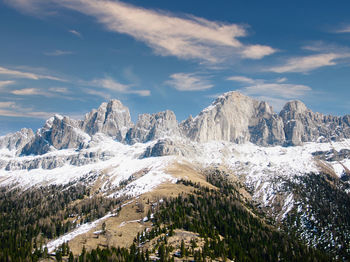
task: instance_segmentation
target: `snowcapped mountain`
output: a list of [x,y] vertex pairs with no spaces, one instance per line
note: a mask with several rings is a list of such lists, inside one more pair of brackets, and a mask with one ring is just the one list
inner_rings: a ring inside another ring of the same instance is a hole
[[[18,132],[0,137],[1,167],[1,184],[19,183],[19,186],[47,183],[66,183],[93,173],[97,178],[101,173],[108,176],[111,183],[116,184],[121,180],[144,168],[149,168],[149,163],[163,162],[164,155],[171,161],[186,161],[203,165],[224,165],[237,174],[244,176],[245,183],[254,189],[254,195],[261,195],[261,190],[266,193],[262,199],[266,202],[266,194],[271,190],[263,185],[266,178],[273,179],[277,176],[287,180],[293,175],[320,171],[320,165],[327,165],[339,177],[346,173],[347,157],[341,161],[330,161],[316,157],[317,152],[340,151],[348,148],[350,140],[350,116],[336,117],[314,113],[299,101],[288,102],[279,114],[274,113],[270,105],[235,92],[229,92],[220,96],[197,116],[178,123],[175,114],[169,110],[150,115],[146,114],[140,115],[136,125],[131,121],[129,109],[117,100],[112,100],[86,114],[84,120],[73,120],[66,116],[56,115],[46,121],[45,125],[34,134],[31,129],[23,129]],[[110,177],[117,177],[115,183]],[[124,166],[123,171],[117,170]]]
[[[83,120],[73,120],[66,116],[56,115],[46,121],[45,125],[34,134],[32,130],[26,129],[0,137],[0,186],[14,187],[24,189],[41,186],[81,183],[91,186],[98,186],[100,192],[109,197],[115,197],[125,195],[135,197],[149,192],[164,183],[173,183],[180,178],[187,178],[175,174],[174,166],[185,165],[199,172],[206,168],[215,168],[224,169],[236,179],[244,184],[251,199],[279,222],[288,221],[290,213],[303,218],[296,230],[304,229],[299,233],[313,246],[325,235],[313,233],[316,227],[311,230],[306,227],[311,220],[312,206],[296,189],[296,185],[304,185],[307,191],[308,184],[303,179],[311,174],[332,176],[336,181],[343,181],[349,175],[350,161],[350,116],[337,117],[314,113],[299,101],[288,102],[279,114],[274,113],[270,105],[235,92],[229,92],[220,96],[197,116],[178,123],[175,114],[169,110],[151,115],[147,114],[140,115],[136,124],[131,121],[129,109],[117,100],[112,100],[87,114]],[[328,236],[326,243],[339,249],[336,236]],[[341,188],[346,195],[350,192],[347,182]]]

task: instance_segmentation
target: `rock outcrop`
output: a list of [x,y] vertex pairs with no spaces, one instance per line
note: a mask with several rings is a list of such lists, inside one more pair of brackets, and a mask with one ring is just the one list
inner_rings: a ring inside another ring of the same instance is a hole
[[55,116],[46,121],[45,126],[37,131],[34,138],[23,147],[20,154],[27,155],[37,155],[44,154],[52,150],[58,149],[57,150],[70,148],[74,148],[78,149],[86,146],[90,141],[92,136],[98,133],[102,133],[112,137],[120,141],[124,140],[126,133],[133,125],[128,108],[122,105],[120,101],[116,100],[112,100],[107,103],[102,103],[100,107],[96,110],[95,109],[85,115],[85,120],[73,120],[66,116],[55,115]]
[[90,136],[83,132],[79,127],[79,121],[73,120],[66,116],[56,115],[48,120],[47,120],[43,128],[39,129],[36,133],[34,138],[22,149],[22,154],[27,155],[36,154],[43,154],[53,149],[79,148],[90,140]]
[[313,112],[309,109],[300,101],[291,101],[285,105],[279,114],[283,121],[284,127],[284,131],[286,138],[286,145],[299,145],[305,142],[325,142],[338,140],[342,138],[350,138],[350,129],[349,122],[350,116],[348,115],[343,117],[329,116]]
[[168,110],[153,114],[141,114],[135,126],[131,120],[129,109],[117,100],[112,100],[107,103],[102,103],[100,107],[86,114],[84,120],[74,120],[66,116],[56,115],[46,121],[45,125],[34,134],[32,130],[26,129],[0,138],[0,148],[7,148],[11,154],[36,155],[41,155],[53,150],[73,148],[78,150],[89,146],[93,141],[94,136],[106,136],[127,144],[142,143],[154,140],[162,139],[146,152],[145,156],[176,154],[183,155],[186,150],[175,148],[180,147],[179,143],[172,144],[171,140],[204,142],[213,141],[226,141],[236,143],[250,142],[261,146],[278,145],[290,146],[299,145],[305,142],[325,142],[338,140],[344,138],[350,138],[350,114],[342,117],[324,115],[312,112],[301,101],[292,101],[287,103],[281,111],[279,115],[273,112],[272,107],[265,102],[256,100],[237,92],[228,92],[217,98],[213,103],[194,118],[191,116],[180,124],[177,121],[174,112]]
[[5,136],[0,137],[0,149],[5,148],[9,150],[10,151],[16,151],[16,154],[19,154],[24,146],[25,146],[34,138],[34,134],[32,130],[33,129],[31,129],[24,128],[19,131],[14,133],[11,133]]
[[186,145],[179,141],[167,139],[160,139],[154,145],[147,147],[147,148],[142,156],[141,154],[141,158],[153,157],[164,156],[172,155],[183,156],[194,156],[196,152],[195,153],[195,149],[187,144]]
[[202,111],[199,115],[194,118],[191,117],[185,121],[181,123],[181,127],[186,137],[198,142],[205,142],[213,140],[219,140],[228,141],[236,143],[252,142],[261,145],[268,145],[283,144],[285,139],[282,120],[278,115],[274,113],[271,107],[265,102],[261,102],[243,95],[238,92],[229,92],[219,97],[208,107]]
[[180,135],[178,124],[175,114],[171,110],[166,110],[166,111],[153,114],[152,115],[148,114],[144,114],[140,115],[137,122],[135,126],[128,131],[125,139],[127,143],[132,144],[139,142],[144,143],[153,140],[170,136],[174,137]]
[[102,103],[100,107],[97,110],[93,109],[90,113],[86,114],[84,119],[81,124],[81,129],[89,135],[93,135],[97,133],[103,133],[109,136],[111,136],[120,141],[124,139],[127,132],[133,125],[130,115],[129,109],[122,104],[119,100],[112,100],[107,103]]

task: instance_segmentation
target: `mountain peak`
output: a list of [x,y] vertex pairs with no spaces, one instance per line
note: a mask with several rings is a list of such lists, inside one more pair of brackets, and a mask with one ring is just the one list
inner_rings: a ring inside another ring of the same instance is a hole
[[301,114],[307,112],[309,110],[304,103],[298,100],[293,100],[295,101],[290,101],[286,103],[281,111],[286,112],[293,112]]

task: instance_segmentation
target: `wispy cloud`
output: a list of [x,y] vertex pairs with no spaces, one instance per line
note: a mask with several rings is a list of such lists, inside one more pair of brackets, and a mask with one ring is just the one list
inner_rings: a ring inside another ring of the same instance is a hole
[[274,83],[261,83],[263,84],[258,84],[244,87],[242,90],[243,90],[245,94],[250,95],[261,95],[263,94],[281,97],[281,98],[290,99],[299,98],[303,96],[308,92],[311,91],[311,88],[305,85],[288,84]]
[[[142,90],[133,88],[131,85],[127,85],[120,83],[113,79],[109,77],[108,77],[100,79],[96,79],[90,82],[90,86],[95,86],[110,90],[115,92],[127,94],[134,94],[142,96],[147,96],[151,95],[150,90]],[[95,91],[95,95],[101,92],[96,93]]]
[[281,77],[283,78],[277,78],[276,81],[278,83],[282,83],[287,81],[288,79],[285,77]]
[[44,52],[45,55],[50,56],[60,56],[73,54],[73,52],[72,51],[58,50],[53,50],[55,51],[48,52]]
[[44,79],[52,80],[57,81],[65,81],[64,79],[57,77],[54,76],[37,74],[32,72],[28,72],[12,69],[7,68],[3,67],[0,67],[0,75],[5,75],[17,78],[22,78],[35,80]]
[[42,119],[46,119],[54,115],[56,113],[52,112],[46,112],[33,110],[32,108],[25,108],[19,105],[14,102],[0,102],[0,116],[15,117],[36,118]]
[[39,89],[35,88],[26,88],[24,89],[19,89],[11,91],[12,94],[17,95],[26,96],[31,95],[29,96],[34,95],[45,95],[46,97],[47,93],[43,92]]
[[299,99],[304,97],[309,94],[313,90],[308,86],[288,83],[284,83],[288,80],[285,78],[280,78],[272,81],[268,81],[261,79],[255,79],[249,78],[242,76],[234,76],[226,79],[233,81],[243,84],[243,87],[238,90],[243,93],[269,102],[275,108],[279,110],[288,100],[295,99]]
[[101,97],[105,100],[110,100],[112,97],[109,93],[97,90],[91,89],[85,89],[85,93],[93,96],[97,96]]
[[10,85],[14,84],[16,82],[11,80],[7,80],[5,81],[0,81],[0,88]]
[[259,59],[265,56],[270,55],[276,51],[271,47],[257,44],[251,45],[243,44],[238,38],[247,36],[247,32],[245,26],[234,24],[216,22],[193,16],[178,16],[165,12],[141,8],[118,1],[112,1],[104,0],[100,1],[94,0],[53,0],[49,1],[39,0],[12,0],[11,5],[24,10],[31,3],[35,8],[39,8],[41,2],[49,3],[77,11],[96,18],[98,22],[104,25],[108,30],[129,35],[140,41],[144,42],[158,54],[165,56],[171,55],[183,59],[197,59],[212,63],[217,63],[222,61],[229,57],[234,57],[254,59]]
[[56,93],[64,94],[68,94],[69,92],[68,88],[64,87],[52,87],[48,89],[50,91]]
[[332,31],[334,33],[350,33],[350,25],[344,25]]
[[77,31],[72,29],[73,30],[69,30],[68,32],[80,38],[82,38],[82,34],[81,33]]
[[7,102],[0,102],[0,108],[14,108],[15,106],[15,102],[9,102],[11,101]]
[[209,89],[213,87],[213,85],[207,80],[200,76],[193,73],[177,73],[170,75],[170,80],[165,81],[165,84],[174,88],[180,91],[197,91]]
[[282,65],[268,68],[267,71],[278,73],[284,73],[295,72],[306,73],[313,70],[323,67],[328,66],[333,66],[337,64],[338,60],[350,57],[350,53],[321,53],[323,54],[318,54],[301,57],[292,58],[288,59],[286,63]]

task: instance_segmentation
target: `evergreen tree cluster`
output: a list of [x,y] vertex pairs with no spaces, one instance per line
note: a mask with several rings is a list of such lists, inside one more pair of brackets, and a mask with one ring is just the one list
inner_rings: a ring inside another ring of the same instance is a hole
[[344,260],[350,260],[350,196],[345,192],[349,184],[329,175],[320,173],[322,174],[311,174],[295,178],[298,182],[290,185],[297,200],[297,206],[289,215],[285,223],[291,232],[295,233],[308,242],[308,244],[316,247]]
[[0,188],[0,261],[21,261],[28,260],[37,261],[39,257],[45,256],[44,243],[49,239],[55,238],[73,229],[79,224],[85,223],[100,218],[122,201],[121,199],[104,198],[99,196],[90,196],[90,193],[86,186],[78,185],[71,186],[69,185],[63,186],[53,185],[24,191],[17,189]]
[[[174,261],[175,257],[185,260],[203,261],[220,260],[224,261],[228,259],[236,261],[333,261],[330,257],[321,251],[308,247],[294,238],[265,223],[250,210],[245,207],[235,186],[226,179],[214,174],[208,176],[208,181],[219,188],[218,190],[201,187],[199,183],[183,180],[177,182],[194,188],[193,194],[185,195],[179,195],[178,197],[164,200],[158,211],[154,216],[152,229],[143,231],[136,236],[133,245],[128,249],[118,249],[114,248],[96,249],[89,252],[83,251],[79,258],[83,256],[86,261],[95,261],[96,257],[100,261],[152,261],[152,256],[157,256],[158,261]],[[185,245],[184,241],[181,242],[180,250],[176,252],[176,248],[170,245],[167,239],[173,236],[175,228],[197,233],[204,241],[204,245],[198,249],[195,240],[191,241],[190,245]],[[144,245],[153,239],[157,239],[156,244],[149,250],[144,250]]]

